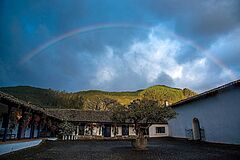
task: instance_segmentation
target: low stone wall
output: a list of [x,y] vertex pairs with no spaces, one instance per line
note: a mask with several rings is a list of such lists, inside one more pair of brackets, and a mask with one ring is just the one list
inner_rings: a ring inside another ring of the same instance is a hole
[[[123,136],[107,137],[102,136],[90,135],[63,135],[61,139],[62,140],[112,140],[110,139],[114,140],[118,140],[131,139],[135,139],[136,137],[135,135]],[[148,137],[147,135],[146,137]]]
[[42,139],[37,139],[39,140],[35,140],[24,142],[20,142],[10,143],[4,144],[0,144],[0,155],[1,155],[15,151],[31,147],[39,145],[42,141]]

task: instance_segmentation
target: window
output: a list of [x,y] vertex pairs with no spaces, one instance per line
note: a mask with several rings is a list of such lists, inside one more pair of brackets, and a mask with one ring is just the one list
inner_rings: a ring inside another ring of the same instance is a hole
[[122,125],[122,135],[129,135],[129,126],[127,125]]
[[165,127],[156,127],[156,133],[165,133]]

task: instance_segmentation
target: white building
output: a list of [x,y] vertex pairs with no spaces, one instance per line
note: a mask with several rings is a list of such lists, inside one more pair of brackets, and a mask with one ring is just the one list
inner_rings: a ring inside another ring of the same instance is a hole
[[[48,116],[53,117],[59,120],[66,120],[72,123],[76,126],[76,130],[75,131],[71,136],[78,137],[76,138],[87,137],[97,138],[104,137],[114,137],[118,138],[123,137],[123,138],[132,137],[136,136],[134,124],[128,123],[119,124],[115,124],[111,119],[111,113],[107,111],[85,111],[74,109],[45,109],[45,112]],[[152,124],[146,134],[146,136],[153,137],[164,137],[169,136],[168,128],[168,124]]]
[[169,133],[168,124],[154,124],[150,126],[149,129],[149,137],[165,137],[169,136]]
[[[134,124],[130,123],[116,124],[111,119],[111,113],[108,111],[85,111],[74,109],[45,109],[29,104],[10,95],[0,92],[0,138],[3,141],[10,139],[31,138],[55,136],[57,132],[57,127],[59,123],[66,120],[73,123],[76,127],[74,133],[67,135],[69,139],[69,135],[73,139],[79,137],[86,137],[97,138],[104,137],[125,138],[132,137],[136,136]],[[149,129],[146,134],[146,136],[153,137],[161,137],[169,135],[168,130],[167,124],[153,124]]]
[[203,140],[211,142],[222,143],[236,144],[240,144],[240,80],[238,80],[208,91],[185,100],[179,102],[171,106],[178,114],[176,118],[169,121],[169,131],[170,136],[175,137],[192,139],[197,140]]

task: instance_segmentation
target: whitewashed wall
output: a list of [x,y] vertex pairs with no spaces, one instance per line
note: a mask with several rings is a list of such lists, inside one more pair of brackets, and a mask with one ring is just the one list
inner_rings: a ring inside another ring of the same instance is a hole
[[130,124],[129,129],[129,135],[136,135],[136,133],[133,125],[131,126]]
[[[118,134],[117,132],[116,136],[121,136],[122,134],[122,126],[117,126]],[[111,126],[111,137],[114,137],[114,126]]]
[[24,138],[29,138],[30,136],[30,131],[31,129],[27,127],[28,128],[25,128],[23,135],[24,133]]
[[111,126],[111,137],[114,137],[114,126]]
[[[129,135],[136,135],[136,133],[133,125],[130,125],[129,128]],[[121,136],[122,134],[122,126],[118,126],[118,134],[116,135]],[[114,128],[112,125],[111,130],[111,137],[114,137]]]
[[[168,125],[166,124],[154,124],[150,126],[149,129],[149,137],[164,137],[169,136],[169,132]],[[165,127],[165,133],[156,133],[156,127]]]
[[123,135],[122,134],[122,126],[118,126],[117,129],[118,127],[118,131],[117,136]]
[[102,134],[102,130],[101,126],[96,126],[94,127],[93,128],[93,135],[101,136]]
[[173,108],[178,114],[176,119],[169,121],[169,128],[170,136],[186,138],[185,129],[192,129],[192,121],[194,117],[198,118],[200,123],[200,127],[204,129],[206,141],[213,142],[235,144],[240,144],[240,87],[235,87],[230,90],[226,90],[214,96],[199,100]]

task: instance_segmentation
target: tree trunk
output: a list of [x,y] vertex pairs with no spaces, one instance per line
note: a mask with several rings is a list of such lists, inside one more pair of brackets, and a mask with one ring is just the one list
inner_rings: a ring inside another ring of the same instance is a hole
[[137,150],[146,150],[147,149],[147,145],[148,141],[146,137],[143,136],[145,135],[141,132],[139,132],[139,134],[137,138],[133,140],[132,141],[132,147]]

